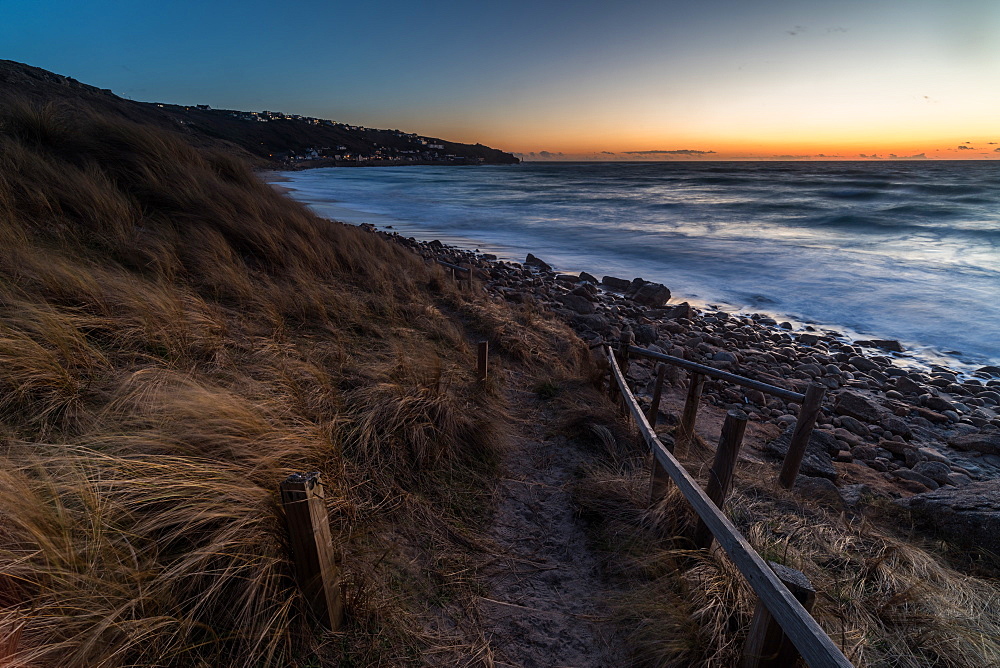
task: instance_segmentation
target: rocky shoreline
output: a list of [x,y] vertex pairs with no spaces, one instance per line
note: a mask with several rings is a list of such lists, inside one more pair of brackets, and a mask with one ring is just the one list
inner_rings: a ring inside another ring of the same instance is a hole
[[[364,224],[368,230],[410,248],[428,260],[441,261],[471,269],[478,285],[493,299],[537,305],[564,320],[589,344],[616,343],[630,331],[636,345],[799,392],[815,381],[828,388],[801,473],[831,487],[845,464],[866,468],[886,482],[876,487],[913,508],[933,507],[933,514],[948,516],[939,506],[976,506],[970,511],[987,517],[972,524],[1000,526],[1000,368],[985,366],[967,377],[935,364],[920,372],[893,364],[905,352],[897,340],[850,341],[837,332],[805,326],[800,329],[758,313],[735,314],[670,302],[670,288],[644,280],[557,273],[541,259],[529,254],[523,263],[506,262],[491,255],[448,246],[438,241],[423,242]],[[743,409],[752,421],[773,424],[785,433],[764,447],[775,458],[784,453],[798,406],[757,391],[708,381],[702,398],[722,407]],[[649,399],[655,372],[653,361],[635,358],[628,375],[640,398]],[[667,379],[679,385],[685,376],[680,369],[667,365]],[[844,501],[870,489],[840,489]],[[949,521],[967,536],[968,527],[954,518]]]

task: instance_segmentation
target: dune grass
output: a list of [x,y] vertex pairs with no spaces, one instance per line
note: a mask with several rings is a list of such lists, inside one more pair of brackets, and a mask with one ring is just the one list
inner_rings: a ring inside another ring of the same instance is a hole
[[[476,524],[488,511],[492,482],[505,439],[503,394],[475,383],[469,335],[514,342],[493,364],[518,364],[528,350],[560,366],[550,324],[516,337],[504,328],[508,309],[458,292],[437,268],[373,233],[322,220],[277,194],[235,157],[193,149],[178,135],[77,110],[7,101],[0,110],[0,638],[0,666],[410,665],[456,639],[427,633],[419,618],[436,577],[476,547]],[[276,491],[284,475],[304,469],[324,472],[332,530],[343,557],[349,621],[341,634],[321,633],[297,596]],[[395,587],[404,574],[413,587]]]
[[[995,571],[972,577],[951,566],[950,551],[907,531],[905,517],[891,507],[876,504],[866,513],[844,513],[821,507],[772,483],[777,473],[770,465],[741,462],[725,511],[763,558],[803,571],[819,593],[812,614],[849,659],[858,667],[968,667],[1000,665],[1000,582]],[[615,606],[638,665],[724,667],[738,665],[756,598],[746,581],[721,550],[692,550],[688,539],[695,525],[693,510],[674,485],[660,504],[649,507],[649,463],[647,450],[631,424],[613,411],[572,411],[581,401],[596,405],[604,400],[595,392],[568,405],[566,428],[582,435],[589,431],[590,441],[601,457],[582,477],[574,495],[597,540],[609,554],[608,565],[628,591],[616,596]],[[689,470],[704,476],[712,460],[713,447],[700,440],[681,460]]]

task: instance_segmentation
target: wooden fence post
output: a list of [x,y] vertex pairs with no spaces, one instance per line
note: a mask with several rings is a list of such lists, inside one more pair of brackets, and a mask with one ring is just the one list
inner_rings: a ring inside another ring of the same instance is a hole
[[284,510],[296,577],[300,590],[312,610],[324,625],[334,632],[339,628],[343,615],[343,602],[338,573],[335,561],[326,507],[319,472],[292,474],[280,484],[281,499]]
[[466,270],[466,284],[469,291],[471,292],[473,287],[473,273],[472,264],[468,262],[463,262],[458,265]]
[[686,451],[688,443],[695,438],[695,425],[699,404],[705,381],[705,376],[699,373],[690,372],[688,390],[676,441],[677,452],[682,453]]
[[[707,496],[722,510],[732,482],[734,470],[738,457],[748,418],[744,412],[739,410],[730,410],[726,416],[713,464],[705,490]],[[692,540],[698,548],[709,549],[714,539],[709,527],[700,519]]]
[[658,417],[659,405],[661,400],[662,388],[664,382],[666,370],[666,365],[660,362],[657,367],[657,372],[651,404],[647,415],[647,419],[651,428],[655,429]]
[[794,429],[779,477],[779,484],[785,488],[793,487],[816,421],[826,389],[824,386],[814,383],[809,385],[805,393],[805,397],[800,407]]
[[[758,598],[744,648],[741,668],[794,668],[800,664],[801,656],[762,602]],[[772,562],[767,562],[777,577],[807,611],[811,611],[816,596],[816,592],[804,574],[794,569]]]
[[489,346],[488,341],[479,341],[478,347],[477,370],[477,378],[480,383],[486,382],[488,375],[488,350]]
[[[652,455],[650,482],[649,504],[654,505],[660,502],[666,495],[672,483],[670,475],[656,457]],[[663,444],[667,449],[672,451],[673,442],[671,441]]]

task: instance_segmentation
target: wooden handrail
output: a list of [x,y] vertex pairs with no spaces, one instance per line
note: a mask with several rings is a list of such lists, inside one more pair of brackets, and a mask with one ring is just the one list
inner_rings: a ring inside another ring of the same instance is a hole
[[[630,391],[611,349],[606,346],[605,351],[616,383],[627,407],[655,458],[668,474],[720,545],[811,668],[854,668],[852,664],[731,522],[711,500],[698,484],[660,441],[650,426],[637,401]],[[659,359],[670,357],[653,354]],[[631,350],[649,353],[640,348]],[[722,372],[706,367],[717,374]]]
[[456,271],[465,272],[471,272],[471,269],[467,267],[461,267],[461,266],[446,262],[439,259],[435,261],[441,265]]
[[634,346],[630,346],[629,350],[632,354],[646,357],[666,362],[693,372],[717,379],[722,380],[770,394],[795,403],[803,403],[806,395],[745,377],[719,370],[712,367],[700,364],[683,359]]

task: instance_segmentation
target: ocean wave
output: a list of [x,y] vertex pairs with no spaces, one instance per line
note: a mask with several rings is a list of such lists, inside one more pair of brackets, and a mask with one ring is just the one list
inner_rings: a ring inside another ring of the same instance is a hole
[[[802,322],[810,320],[883,338],[899,338],[920,346],[963,350],[970,359],[1000,361],[1000,270],[1000,164],[952,162],[901,163],[679,163],[525,164],[516,169],[423,167],[344,169],[285,173],[294,198],[337,211],[336,217],[353,222],[390,223],[409,236],[459,239],[517,261],[530,251],[562,270],[580,270],[661,281],[670,286],[676,296],[776,312]],[[969,313],[975,313],[977,327],[968,327]]]

